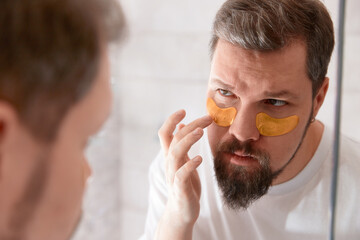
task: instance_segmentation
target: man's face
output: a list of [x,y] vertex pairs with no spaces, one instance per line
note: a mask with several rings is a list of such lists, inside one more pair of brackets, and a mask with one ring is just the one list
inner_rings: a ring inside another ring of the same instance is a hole
[[[13,235],[15,231],[22,232],[22,239],[57,239],[61,240],[68,239],[76,226],[80,218],[82,199],[87,179],[91,172],[84,152],[89,138],[98,131],[108,116],[111,103],[111,92],[109,80],[109,66],[107,53],[104,51],[97,76],[86,96],[70,108],[59,128],[58,135],[52,144],[43,144],[19,130],[17,136],[27,136],[22,138],[14,137],[12,143],[8,144],[8,153],[5,157],[19,163],[18,169],[14,166],[2,166],[5,173],[19,175],[19,180],[14,184],[14,179],[4,182],[12,176],[3,176],[2,191],[9,193],[8,198],[2,199],[0,206],[9,211],[0,220],[0,235],[8,230],[8,235]],[[20,147],[18,151],[11,152],[11,145]],[[12,185],[14,190],[5,189]]]
[[[233,107],[238,111],[234,120],[230,127],[220,127],[214,123],[208,127],[208,134],[210,146],[214,157],[214,167],[219,185],[223,192],[225,200],[231,208],[246,207],[254,200],[265,194],[270,185],[280,183],[289,180],[282,177],[282,170],[294,156],[300,146],[312,116],[312,85],[306,73],[306,47],[302,42],[298,41],[278,51],[272,52],[262,52],[250,51],[233,45],[226,41],[219,40],[214,54],[208,89],[208,97],[213,99],[218,107],[224,108]],[[261,136],[256,126],[256,117],[257,113],[265,113],[273,118],[284,118],[295,115],[299,117],[299,122],[296,128],[289,133],[279,136]]]

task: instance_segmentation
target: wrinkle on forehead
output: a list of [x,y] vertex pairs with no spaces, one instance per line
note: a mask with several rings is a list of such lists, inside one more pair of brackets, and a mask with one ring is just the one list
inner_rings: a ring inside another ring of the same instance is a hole
[[[306,45],[300,41],[296,41],[280,50],[264,52],[249,50],[236,46],[224,40],[219,40],[212,63],[211,70],[210,83],[216,78],[235,89],[235,93],[246,91],[253,88],[266,90],[271,88],[275,91],[284,91],[280,86],[294,85],[289,87],[297,88],[304,84],[301,81],[297,83],[291,80],[298,78],[310,81],[308,83],[311,84],[311,82],[308,78],[306,71]],[[299,85],[295,86],[295,83]]]

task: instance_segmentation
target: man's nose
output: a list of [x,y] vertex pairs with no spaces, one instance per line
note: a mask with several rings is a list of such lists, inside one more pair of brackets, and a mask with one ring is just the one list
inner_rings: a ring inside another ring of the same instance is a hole
[[259,139],[260,135],[260,134],[256,126],[256,112],[250,108],[249,108],[242,106],[238,111],[232,124],[229,128],[229,133],[235,137],[240,141],[242,142],[249,141],[255,141]]

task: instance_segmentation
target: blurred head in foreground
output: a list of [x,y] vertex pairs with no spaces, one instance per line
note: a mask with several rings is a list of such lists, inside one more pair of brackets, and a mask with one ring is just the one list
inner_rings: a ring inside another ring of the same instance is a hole
[[99,130],[109,114],[111,103],[111,92],[109,80],[109,62],[107,53],[108,43],[121,37],[123,33],[124,19],[120,8],[115,1],[109,0],[0,0],[0,7],[0,214],[0,240],[15,240],[69,239],[80,218],[82,199],[86,181],[91,171],[84,154],[88,139]]

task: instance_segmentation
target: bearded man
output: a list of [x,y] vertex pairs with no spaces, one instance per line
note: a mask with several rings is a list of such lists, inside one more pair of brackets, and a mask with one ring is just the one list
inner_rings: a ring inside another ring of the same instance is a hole
[[[143,239],[227,239],[326,239],[329,231],[329,205],[331,170],[331,130],[315,118],[325,99],[330,80],[326,75],[334,44],[333,23],[324,5],[319,0],[228,0],[222,6],[215,18],[211,43],[211,69],[207,94],[207,107],[209,115],[195,120],[187,125],[181,123],[186,111],[180,110],[169,117],[158,132],[163,151],[154,161],[150,170],[150,204]],[[339,188],[336,239],[358,239],[360,235],[360,209],[357,205],[360,199],[359,175],[360,169],[360,145],[343,136],[339,172],[341,178]]]

